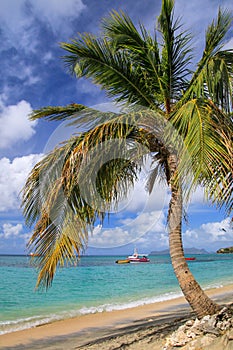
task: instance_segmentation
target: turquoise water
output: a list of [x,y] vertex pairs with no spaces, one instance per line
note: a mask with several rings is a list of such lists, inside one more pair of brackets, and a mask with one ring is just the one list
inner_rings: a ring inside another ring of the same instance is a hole
[[[52,286],[47,292],[34,291],[37,275],[36,270],[30,266],[30,259],[25,256],[0,256],[0,274],[1,278],[0,291],[0,334],[30,327],[60,319],[91,313],[121,309],[125,309],[131,307],[174,298],[181,294],[178,284],[173,272],[169,256],[150,256],[151,263],[117,265],[114,261],[123,257],[116,256],[92,256],[82,257],[78,266],[63,268],[58,271]],[[225,255],[210,254],[196,256],[196,261],[189,263],[190,268],[196,278],[203,288],[218,287],[233,283],[233,255]]]

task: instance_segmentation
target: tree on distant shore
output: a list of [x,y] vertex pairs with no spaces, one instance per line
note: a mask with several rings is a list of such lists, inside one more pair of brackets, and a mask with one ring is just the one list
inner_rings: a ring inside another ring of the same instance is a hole
[[[182,243],[183,202],[187,200],[198,185],[204,186],[208,199],[220,206],[224,205],[230,211],[232,207],[232,108],[233,50],[224,50],[224,41],[232,19],[229,13],[220,9],[216,20],[211,23],[206,31],[205,48],[195,70],[191,70],[195,65],[192,60],[191,35],[182,29],[179,19],[174,19],[174,2],[170,0],[162,0],[162,7],[158,22],[156,35],[151,36],[141,24],[138,30],[126,13],[113,11],[109,17],[102,21],[103,31],[99,38],[89,34],[80,35],[69,43],[62,43],[61,47],[69,53],[63,58],[71,71],[76,77],[84,77],[92,79],[93,83],[101,86],[108,96],[127,108],[121,112],[113,113],[96,111],[79,104],[73,104],[62,107],[45,107],[33,112],[31,119],[45,118],[49,120],[67,120],[74,125],[74,135],[65,143],[56,148],[34,167],[25,184],[22,203],[26,220],[29,225],[36,223],[29,245],[38,256],[36,260],[39,271],[37,286],[49,286],[53,279],[57,265],[61,265],[79,255],[88,243],[88,237],[96,222],[103,222],[112,205],[117,205],[121,199],[125,198],[137,179],[145,161],[151,160],[151,171],[148,178],[147,189],[151,192],[157,178],[163,178],[169,187],[171,195],[168,213],[168,227],[170,252],[173,268],[185,297],[198,316],[215,313],[218,307],[203,291],[190,271],[185,260]],[[84,126],[86,130],[76,135],[77,128]]]

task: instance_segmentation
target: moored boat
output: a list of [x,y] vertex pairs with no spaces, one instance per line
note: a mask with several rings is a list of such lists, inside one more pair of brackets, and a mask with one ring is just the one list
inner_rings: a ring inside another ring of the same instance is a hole
[[125,264],[130,263],[130,260],[128,259],[118,259],[120,260],[116,260],[115,263],[120,264]]
[[31,257],[36,257],[40,256],[40,255],[36,253],[30,252],[29,255]]
[[185,260],[189,261],[193,261],[197,259],[194,257],[185,257]]
[[128,256],[127,258],[130,262],[131,263],[135,263],[150,262],[150,259],[148,258],[148,254],[144,254],[138,253],[136,248],[135,247],[133,255]]

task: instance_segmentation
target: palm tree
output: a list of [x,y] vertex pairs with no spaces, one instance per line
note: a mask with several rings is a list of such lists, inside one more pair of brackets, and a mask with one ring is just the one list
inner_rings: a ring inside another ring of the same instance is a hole
[[223,44],[231,22],[231,17],[229,13],[220,9],[216,20],[211,23],[206,32],[206,39],[204,52],[194,71],[189,69],[193,66],[190,43],[191,35],[182,29],[179,19],[174,19],[174,0],[162,0],[161,14],[158,18],[158,29],[156,33],[160,38],[150,36],[142,24],[138,30],[126,13],[113,11],[110,16],[103,20],[103,31],[100,38],[88,34],[80,35],[69,43],[62,43],[61,47],[68,52],[64,59],[72,73],[79,77],[91,78],[94,83],[100,85],[112,99],[127,106],[127,112],[111,113],[95,111],[77,103],[62,107],[45,107],[33,112],[31,119],[44,118],[51,120],[68,120],[75,128],[86,125],[86,130],[77,135],[55,149],[34,167],[24,187],[23,198],[24,215],[28,224],[36,223],[29,245],[38,254],[37,265],[40,269],[37,285],[49,287],[52,282],[57,266],[75,259],[75,252],[79,255],[88,243],[88,236],[96,222],[103,222],[112,205],[117,205],[134,184],[145,160],[150,155],[152,166],[148,181],[148,191],[152,191],[156,178],[163,176],[170,189],[171,195],[168,213],[168,224],[170,253],[173,267],[183,293],[198,317],[215,313],[218,307],[203,291],[191,273],[185,260],[182,243],[183,202],[188,200],[191,192],[199,185],[204,186],[208,198],[221,207],[224,203],[229,212],[232,208],[232,145],[231,141],[232,129],[232,104],[233,52],[224,50]]

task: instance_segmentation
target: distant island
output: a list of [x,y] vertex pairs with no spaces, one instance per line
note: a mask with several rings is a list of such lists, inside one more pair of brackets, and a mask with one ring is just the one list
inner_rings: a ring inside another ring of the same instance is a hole
[[216,253],[221,254],[226,254],[233,253],[233,246],[225,248],[222,248],[218,249]]
[[[184,248],[184,253],[187,254],[211,254],[208,252],[204,249],[200,249],[192,247],[193,248]],[[160,251],[153,251],[148,255],[165,255],[170,253],[168,248],[164,250]]]

